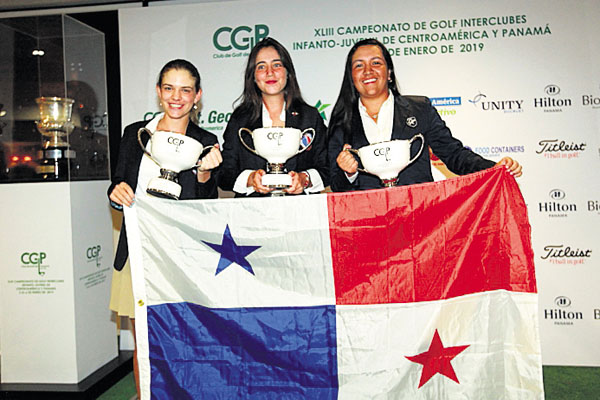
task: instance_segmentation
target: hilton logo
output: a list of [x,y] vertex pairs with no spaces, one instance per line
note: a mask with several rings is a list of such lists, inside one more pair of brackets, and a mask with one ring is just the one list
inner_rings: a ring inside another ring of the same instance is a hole
[[579,320],[583,320],[583,313],[579,311],[571,311],[563,309],[571,306],[571,301],[568,297],[564,296],[560,296],[555,298],[554,302],[556,306],[561,307],[554,309],[544,309],[544,320],[552,320],[555,325],[573,325],[573,321]]
[[542,108],[544,112],[562,112],[564,107],[568,107],[572,106],[572,100],[568,98],[559,98],[553,97],[560,93],[560,88],[556,85],[550,84],[545,87],[544,92],[550,97],[542,97],[534,99],[534,108]]
[[565,198],[565,192],[560,189],[553,189],[549,194],[551,198],[557,200],[561,200]]
[[576,204],[572,203],[567,203],[557,202],[566,199],[566,194],[563,190],[559,189],[554,189],[549,192],[549,196],[552,201],[540,202],[538,204],[540,213],[548,213],[548,217],[567,217],[569,213],[576,212],[577,208]]
[[560,88],[556,85],[550,84],[545,87],[544,91],[547,95],[554,96],[559,94],[560,92]]
[[560,307],[568,307],[571,305],[571,301],[568,297],[564,296],[560,296],[555,299],[555,304]]

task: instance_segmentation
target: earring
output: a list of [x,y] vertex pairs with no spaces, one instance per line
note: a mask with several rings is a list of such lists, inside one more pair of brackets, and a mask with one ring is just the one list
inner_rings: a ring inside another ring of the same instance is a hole
[[198,107],[195,103],[193,106],[194,111],[195,110],[199,109],[198,108]]
[[162,108],[163,106],[162,102],[159,102],[159,107]]
[[389,84],[390,83],[392,83],[392,80],[390,76],[388,79]]

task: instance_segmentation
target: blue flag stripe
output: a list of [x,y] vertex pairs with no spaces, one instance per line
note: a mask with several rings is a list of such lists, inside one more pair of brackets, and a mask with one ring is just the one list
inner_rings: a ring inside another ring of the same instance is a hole
[[336,399],[338,394],[336,327],[335,306],[211,309],[191,303],[170,303],[148,307],[148,322],[149,352],[151,372],[151,390],[153,398],[205,399]]

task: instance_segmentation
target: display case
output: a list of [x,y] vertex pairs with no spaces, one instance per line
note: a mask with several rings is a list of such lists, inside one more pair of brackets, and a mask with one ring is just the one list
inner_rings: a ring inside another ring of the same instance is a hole
[[[106,89],[104,34],[66,15],[45,16],[0,19],[0,147],[0,183],[51,181],[79,181],[109,179],[108,123]],[[66,118],[68,113],[68,124],[57,127],[55,117]],[[65,114],[55,114],[62,107]]]
[[108,307],[112,274],[113,241],[111,216],[106,193],[109,183],[108,136],[106,98],[104,35],[71,17],[58,15],[23,18],[0,19],[0,147],[1,151],[0,186],[0,220],[6,223],[6,233],[0,242],[0,385],[21,385],[19,390],[37,390],[43,384],[76,385],[117,357],[116,324]]

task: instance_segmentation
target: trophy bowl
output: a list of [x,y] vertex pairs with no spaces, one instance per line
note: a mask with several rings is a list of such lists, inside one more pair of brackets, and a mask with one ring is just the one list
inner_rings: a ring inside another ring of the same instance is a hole
[[46,142],[45,147],[68,147],[69,145],[64,139],[73,131],[74,127],[71,121],[73,99],[56,97],[40,97],[35,99],[39,107],[40,119],[36,122],[38,131],[46,138]]
[[[290,158],[301,153],[307,149],[314,138],[315,132],[313,128],[308,128],[303,131],[295,128],[287,127],[267,127],[265,128],[259,128],[252,131],[246,128],[241,128],[238,132],[241,143],[251,152],[267,160],[267,173],[262,178],[262,184],[270,188],[281,190],[290,187],[292,183],[292,177],[285,172],[285,162]],[[254,149],[247,145],[242,136],[242,132],[246,132],[250,134],[253,140],[254,145]]]
[[38,153],[39,164],[36,168],[36,172],[43,180],[67,180],[69,177],[69,171],[74,158],[76,157],[76,152],[72,150],[66,138],[74,129],[74,124],[71,122],[73,99],[57,97],[40,97],[35,100],[39,108],[39,118],[36,122],[37,129],[42,134],[42,145]]
[[[388,187],[395,186],[397,179],[399,173],[405,168],[419,157],[424,147],[424,138],[422,134],[417,134],[409,140],[394,140],[376,143],[362,147],[358,150],[352,149],[346,149],[352,153],[358,155],[363,165],[364,169],[359,169],[360,171],[372,174],[378,176],[381,180],[384,187]],[[411,144],[417,139],[421,139],[421,146],[416,155],[411,159],[410,154]]]
[[[181,193],[181,187],[178,182],[178,175],[181,171],[200,166],[199,159],[202,153],[213,146],[204,147],[200,142],[188,136],[173,132],[163,131],[157,131],[153,132],[144,127],[138,130],[138,141],[144,153],[152,159],[160,168],[161,176],[150,179],[147,189],[147,193],[158,197],[178,200]],[[150,134],[150,151],[147,151],[140,137],[144,133]]]

